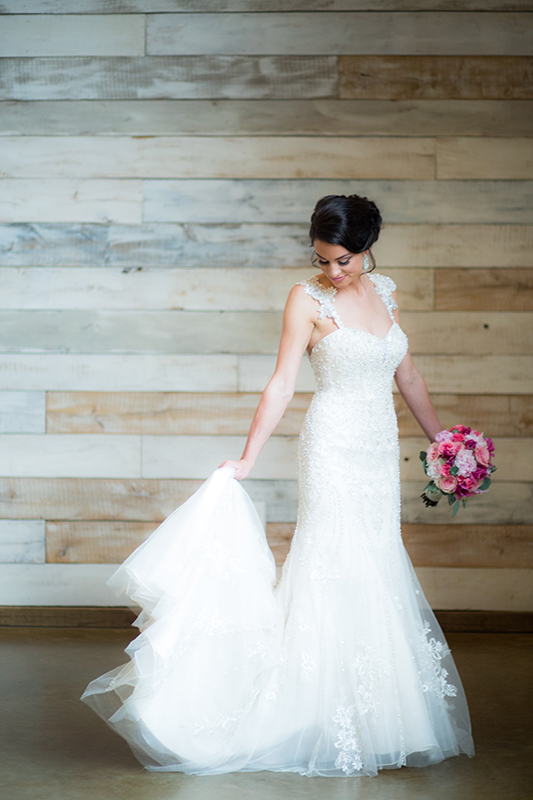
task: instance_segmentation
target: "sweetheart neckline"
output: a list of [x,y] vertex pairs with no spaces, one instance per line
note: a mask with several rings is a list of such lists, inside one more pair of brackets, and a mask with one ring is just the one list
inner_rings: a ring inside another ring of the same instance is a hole
[[386,340],[395,326],[401,327],[397,323],[394,319],[392,323],[384,338],[365,330],[347,326],[338,327],[337,329],[327,334],[319,339],[309,353],[310,357],[314,351],[319,344],[326,339],[342,330],[348,330],[353,331],[367,335],[377,339],[382,342]]

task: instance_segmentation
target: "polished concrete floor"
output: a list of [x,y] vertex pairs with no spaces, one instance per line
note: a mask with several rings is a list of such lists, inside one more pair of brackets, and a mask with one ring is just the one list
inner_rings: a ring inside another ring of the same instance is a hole
[[0,795],[3,800],[276,800],[306,798],[359,798],[377,800],[521,800],[533,797],[533,724],[532,720],[533,678],[533,634],[449,633],[448,638],[469,699],[477,754],[473,760],[463,756],[423,769],[405,769],[383,772],[374,778],[306,778],[299,775],[261,772],[205,777],[147,773],[136,761],[126,744],[77,699],[89,680],[126,660],[122,652],[133,633],[125,630],[37,628],[0,628],[0,665],[1,687],[0,724]]

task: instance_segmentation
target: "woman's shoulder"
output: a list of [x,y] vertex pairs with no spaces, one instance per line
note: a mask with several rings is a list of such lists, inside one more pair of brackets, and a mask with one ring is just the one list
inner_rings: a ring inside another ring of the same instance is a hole
[[320,275],[313,275],[313,276],[297,283],[293,290],[297,287],[301,286],[304,288],[301,291],[322,303],[333,297],[336,293],[336,289],[333,287],[325,287],[320,281]]

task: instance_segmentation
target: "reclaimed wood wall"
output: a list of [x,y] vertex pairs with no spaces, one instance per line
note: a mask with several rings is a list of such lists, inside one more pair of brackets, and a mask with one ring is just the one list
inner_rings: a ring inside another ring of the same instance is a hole
[[[387,223],[375,251],[379,270],[395,278],[411,350],[426,378],[444,426],[465,421],[495,437],[498,471],[491,493],[475,501],[452,522],[448,508],[425,509],[419,498],[424,482],[417,453],[425,444],[420,430],[397,396],[401,432],[404,538],[431,603],[438,609],[532,610],[533,436],[533,113],[532,6],[527,0],[14,0],[0,0],[0,419],[0,605],[105,605],[124,602],[108,594],[103,580],[225,458],[238,458],[254,409],[274,366],[284,299],[293,283],[313,273],[306,231],[314,202],[323,194],[360,192],[377,200]],[[245,486],[266,512],[268,536],[279,563],[286,554],[296,515],[295,455],[297,436],[314,385],[305,359],[294,400]]]

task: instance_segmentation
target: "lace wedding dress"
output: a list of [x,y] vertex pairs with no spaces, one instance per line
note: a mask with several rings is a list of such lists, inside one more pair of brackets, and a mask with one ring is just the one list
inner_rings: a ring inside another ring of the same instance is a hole
[[130,662],[91,682],[81,698],[127,740],[136,756],[148,769],[210,774],[242,770],[294,771],[304,775],[342,776],[375,775],[380,768],[429,765],[462,752],[473,756],[468,710],[460,680],[440,627],[425,598],[401,540],[398,430],[392,395],[392,377],[407,351],[407,338],[392,316],[394,282],[374,273],[370,277],[393,321],[385,338],[344,326],[335,309],[335,288],[324,289],[315,277],[303,283],[305,291],[317,301],[320,317],[331,316],[338,328],[317,343],[310,356],[318,387],[305,418],[298,448],[299,507],[297,526],[279,584],[275,588],[275,565],[255,508],[231,468],[220,468],[121,565],[108,583],[118,592],[124,592],[143,609],[136,623],[142,632],[126,649]]

